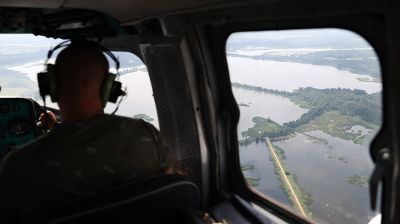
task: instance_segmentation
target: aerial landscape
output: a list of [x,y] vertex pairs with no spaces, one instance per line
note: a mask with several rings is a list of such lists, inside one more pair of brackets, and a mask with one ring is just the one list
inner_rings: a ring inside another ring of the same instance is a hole
[[238,33],[232,34],[228,40],[226,51],[233,92],[241,112],[238,127],[238,134],[242,171],[249,184],[259,191],[291,208],[302,216],[312,219],[320,223],[366,223],[377,214],[369,208],[368,181],[373,165],[369,156],[369,144],[381,125],[382,108],[381,93],[382,89],[379,62],[373,49],[358,35],[348,31],[333,29],[320,29],[318,30],[255,32]]

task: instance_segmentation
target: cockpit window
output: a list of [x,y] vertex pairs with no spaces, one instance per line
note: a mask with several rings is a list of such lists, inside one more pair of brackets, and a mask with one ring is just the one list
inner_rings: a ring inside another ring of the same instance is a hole
[[[159,129],[158,117],[151,84],[147,69],[143,62],[136,56],[129,52],[114,52],[113,53],[119,60],[121,64],[119,73],[120,75],[119,80],[126,89],[127,96],[123,98],[121,103],[116,113],[118,115],[142,119],[152,124]],[[113,112],[118,104],[108,103],[105,109],[106,114]],[[114,64],[110,62],[110,66]]]
[[[39,92],[37,81],[37,73],[45,69],[44,63],[49,49],[65,40],[55,39],[25,34],[2,34],[0,37],[0,87],[1,85],[0,97],[15,97],[30,98],[43,105]],[[113,52],[120,61],[119,79],[122,83],[123,87],[126,87],[127,95],[122,101],[116,113],[118,115],[142,119],[152,124],[158,128],[158,119],[150,81],[146,67],[138,57],[129,52]],[[118,104],[108,103],[105,109],[106,113],[112,113]],[[58,104],[52,102],[48,97],[46,101],[46,106],[58,109]],[[60,51],[56,51],[53,56],[48,62],[54,63],[54,59]],[[110,70],[115,73],[114,64],[110,59]]]
[[36,74],[44,69],[44,63],[47,53],[51,46],[55,46],[63,40],[53,39],[31,35],[17,34],[18,35],[8,34],[2,34],[0,37],[0,85],[1,87],[0,96],[31,98],[40,102],[40,97],[38,89]]
[[272,198],[306,218],[312,219],[319,223],[367,223],[379,214],[370,209],[368,181],[374,167],[369,154],[370,143],[382,125],[382,90],[381,73],[378,59],[374,50],[363,38],[352,32],[339,29],[312,29],[310,30],[297,30],[233,33],[227,41],[226,52],[233,92],[240,111],[240,118],[238,126],[239,153],[242,172],[250,187]]

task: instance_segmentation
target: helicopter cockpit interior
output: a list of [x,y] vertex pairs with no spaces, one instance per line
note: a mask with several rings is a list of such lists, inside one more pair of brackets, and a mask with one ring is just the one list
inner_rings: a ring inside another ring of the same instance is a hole
[[[41,96],[36,75],[44,70],[47,61],[53,64],[58,51],[50,58],[49,51],[65,40],[90,40],[116,56],[118,63],[109,58],[110,72],[117,74],[117,81],[122,83],[121,94],[105,107],[105,113],[144,120],[159,130],[166,146],[174,155],[174,161],[183,172],[172,175],[164,175],[137,180],[69,201],[29,216],[13,219],[7,223],[241,223],[400,223],[399,137],[400,81],[398,60],[400,49],[400,2],[392,0],[345,1],[306,0],[262,0],[146,1],[138,0],[94,1],[60,0],[50,1],[19,0],[0,2],[0,159],[51,132],[40,121],[41,114],[51,111],[61,125],[63,121],[57,104]],[[0,206],[0,214],[7,214],[7,209]]]
[[2,115],[1,122],[5,126],[0,127],[0,138],[2,139],[1,152],[1,157],[3,157],[11,150],[15,147],[29,142],[33,140],[38,136],[37,129],[35,128],[36,122],[37,113],[35,109],[34,103],[30,100],[22,98],[0,98],[0,110]]

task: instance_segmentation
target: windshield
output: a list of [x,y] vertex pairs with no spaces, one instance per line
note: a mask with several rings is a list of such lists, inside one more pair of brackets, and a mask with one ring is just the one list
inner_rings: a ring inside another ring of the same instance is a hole
[[[0,34],[0,87],[1,85],[0,97],[15,97],[30,98],[43,105],[42,99],[39,93],[36,74],[47,69],[44,64],[49,50],[65,40],[36,36],[29,34]],[[146,67],[140,59],[135,55],[129,52],[113,52],[120,62],[119,76],[118,80],[122,82],[123,87],[128,93],[121,103],[116,114],[119,115],[141,119],[151,123],[158,128],[158,119],[150,81]],[[108,103],[105,109],[106,114],[114,111],[118,104]],[[58,109],[57,103],[53,103],[48,96],[46,102],[46,106]],[[54,63],[56,56],[62,49],[55,51],[48,63]],[[110,66],[110,71],[115,73],[114,62],[108,58]]]

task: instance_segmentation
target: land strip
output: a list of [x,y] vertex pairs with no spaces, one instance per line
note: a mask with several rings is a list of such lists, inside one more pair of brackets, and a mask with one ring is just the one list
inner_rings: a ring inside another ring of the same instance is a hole
[[286,184],[289,190],[289,192],[287,193],[291,194],[293,199],[294,203],[300,212],[304,217],[308,218],[308,217],[303,207],[301,202],[300,202],[299,198],[296,194],[291,183],[290,182],[288,177],[287,177],[285,169],[283,167],[281,162],[279,158],[275,152],[274,148],[271,143],[269,139],[267,139],[266,142],[268,145],[273,159],[275,163],[277,168],[279,169],[279,173],[284,183],[285,184]]

